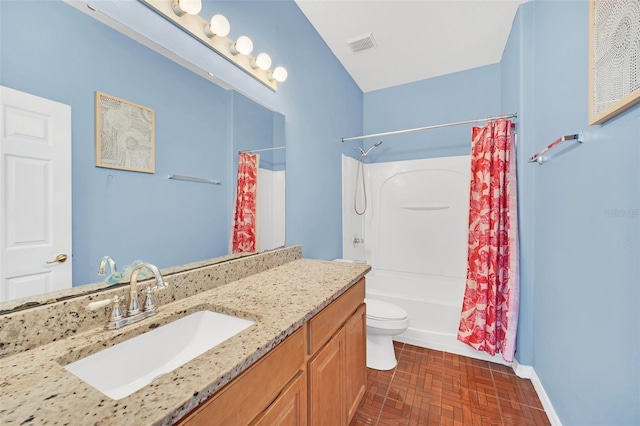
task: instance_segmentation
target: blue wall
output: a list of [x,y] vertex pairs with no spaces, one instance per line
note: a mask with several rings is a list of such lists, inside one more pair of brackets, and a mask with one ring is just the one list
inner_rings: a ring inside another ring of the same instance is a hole
[[[269,148],[273,146],[272,138],[273,136],[273,113],[238,93],[234,93],[233,100],[233,132],[234,156],[239,151]],[[267,157],[267,154],[261,153],[261,157]]]
[[[287,186],[287,244],[302,244],[305,257],[329,259],[339,257],[341,249],[341,136],[362,132],[362,93],[293,1],[271,2],[215,2],[231,20],[235,38],[243,31],[254,38],[257,50],[266,50],[289,70],[289,78],[275,94],[224,60],[220,74],[237,82],[243,96],[217,87],[60,1],[1,1],[0,84],[71,105],[73,148],[73,221],[74,283],[97,282],[96,267],[102,255],[110,254],[122,265],[141,258],[163,267],[227,253],[235,178],[233,165],[238,151],[233,145],[233,133],[256,134],[264,124],[264,135],[286,140]],[[95,167],[94,96],[96,89],[156,110],[156,174],[144,174]],[[223,180],[222,186],[167,180],[168,173],[210,177]],[[246,98],[262,100],[262,104],[285,115],[287,123],[270,122],[260,108],[249,104]],[[126,8],[136,6],[153,15],[147,8],[137,1],[113,2],[95,2],[96,7]],[[245,129],[237,128],[239,118],[234,119],[234,112],[254,121]],[[32,28],[49,28],[46,38]]]
[[[496,64],[371,92],[364,94],[364,133],[368,134],[462,121],[502,114],[500,107],[500,65]],[[384,143],[372,151],[368,156],[371,161],[393,161],[444,156],[469,155],[471,145],[471,125],[468,125],[366,139],[363,146],[368,147],[381,139]]]
[[[285,117],[269,110],[238,93],[234,91],[233,96],[232,118],[233,122],[232,132],[234,171],[234,176],[237,171],[237,155],[239,151],[267,149],[279,146],[286,146],[284,139],[284,129]],[[271,170],[285,170],[285,152],[281,150],[259,152],[260,168]]]
[[[224,179],[228,169],[227,163],[229,134],[228,113],[231,93],[221,89],[61,2],[11,2],[2,1],[1,85],[72,105],[73,233],[74,285],[98,281],[97,267],[102,255],[112,255],[121,267],[139,258],[163,267],[223,254],[227,252],[229,231],[230,215],[224,187],[166,179],[169,173]],[[95,167],[94,91],[101,91],[154,109],[156,120],[156,173],[149,174]],[[32,28],[47,28],[45,37]]]
[[249,78],[235,83],[239,91],[247,96],[265,103],[272,109],[285,115],[286,151],[286,245],[301,244],[304,258],[332,259],[341,256],[342,249],[341,174],[341,154],[348,151],[352,155],[352,148],[340,143],[340,137],[362,134],[363,94],[294,2],[288,1],[226,1],[205,3],[201,16],[209,16],[216,12],[225,14],[231,21],[231,38],[246,34],[253,38],[255,52],[266,51],[273,57],[274,65],[282,64],[289,70],[289,78],[278,87],[277,93],[273,96],[260,84]]
[[341,256],[341,155],[348,148],[339,142],[342,136],[362,134],[362,92],[292,0],[281,1],[225,1],[205,3],[200,16],[210,16],[214,13],[223,13],[231,22],[231,39],[243,34],[253,37],[255,52],[266,51],[273,57],[274,65],[283,64],[290,73],[287,81],[279,85],[277,93],[273,93],[238,69],[229,77],[224,63],[220,65],[220,75],[227,77],[241,93],[264,104],[285,116],[286,154],[286,245],[301,244],[304,256],[309,258],[330,259]]
[[[640,421],[640,323],[637,316],[640,299],[640,167],[640,108],[636,107],[600,126],[588,126],[588,1],[537,1],[521,6],[503,60],[503,107],[520,106],[519,135],[521,234],[523,242],[521,315],[517,356],[520,362],[533,366],[563,425],[638,425]],[[567,143],[567,149],[558,149],[552,160],[540,166],[526,163],[527,158],[560,136],[584,131],[585,141],[582,145]]]

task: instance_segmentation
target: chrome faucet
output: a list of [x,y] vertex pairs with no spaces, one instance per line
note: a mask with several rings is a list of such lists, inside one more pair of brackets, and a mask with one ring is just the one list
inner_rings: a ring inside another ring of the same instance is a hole
[[114,260],[114,259],[109,256],[104,256],[101,260],[99,267],[98,274],[101,275],[105,275],[106,273],[106,265],[108,264],[110,269],[110,273],[113,274],[118,271],[117,270],[116,264]]
[[146,296],[142,313],[143,312],[153,310],[155,314],[156,309],[149,294],[154,290],[161,290],[167,288],[168,285],[164,282],[162,275],[156,266],[148,263],[142,263],[136,266],[135,266],[131,273],[130,282],[130,301],[127,315],[129,316],[136,315],[141,313],[138,301],[138,285],[137,280],[139,272],[144,268],[148,269],[153,273],[157,283],[153,288],[148,287],[145,291]]
[[[87,310],[95,310],[105,306],[113,304],[112,312],[110,317],[106,326],[107,329],[118,329],[130,324],[136,323],[157,313],[157,309],[152,300],[151,295],[153,291],[162,290],[168,287],[157,267],[149,263],[142,263],[135,266],[131,273],[129,294],[130,294],[129,306],[125,316],[122,315],[120,303],[123,299],[116,296],[112,299],[89,303]],[[157,284],[153,287],[148,286],[144,291],[145,295],[145,300],[141,311],[138,299],[138,274],[144,268],[149,269],[155,277]]]

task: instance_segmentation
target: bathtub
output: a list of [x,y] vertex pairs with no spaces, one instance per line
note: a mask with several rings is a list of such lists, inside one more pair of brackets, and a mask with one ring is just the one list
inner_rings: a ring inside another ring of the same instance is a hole
[[365,259],[374,268],[366,275],[366,297],[392,303],[406,310],[411,324],[405,332],[393,338],[398,341],[422,347],[503,363],[501,356],[492,356],[476,350],[456,340],[465,285],[467,258],[470,155],[378,163],[368,163],[364,166],[367,173],[368,208],[363,216],[356,215],[353,210],[357,161],[343,156],[343,257],[350,259]]
[[394,340],[422,347],[471,357],[484,360],[505,364],[500,355],[491,356],[484,352],[480,352],[456,340],[465,283],[464,278],[455,278],[377,269],[373,268],[366,276],[366,297],[389,302],[401,307],[407,311],[410,323],[409,328],[403,333],[394,337]]

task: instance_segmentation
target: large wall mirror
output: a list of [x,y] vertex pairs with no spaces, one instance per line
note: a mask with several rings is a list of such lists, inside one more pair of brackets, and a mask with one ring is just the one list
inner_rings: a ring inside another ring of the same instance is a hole
[[[105,277],[97,274],[100,260],[106,255],[111,256],[120,268],[137,260],[149,262],[163,268],[223,256],[228,254],[235,188],[238,151],[260,150],[260,162],[265,184],[261,189],[262,216],[259,222],[262,243],[258,252],[284,245],[284,191],[285,147],[284,116],[261,106],[233,90],[225,90],[103,24],[61,1],[4,2],[0,3],[0,85],[71,106],[72,166],[72,236],[73,286],[81,292],[81,285],[103,281]],[[144,173],[96,166],[95,123],[95,91],[101,92],[155,110],[155,173]],[[190,176],[222,181],[220,185],[168,178],[170,174]],[[0,297],[0,311],[12,304]]]

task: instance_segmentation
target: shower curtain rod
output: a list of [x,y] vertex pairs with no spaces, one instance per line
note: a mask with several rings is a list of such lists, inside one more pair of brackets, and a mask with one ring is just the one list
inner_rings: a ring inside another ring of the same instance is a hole
[[479,119],[458,122],[415,128],[372,134],[367,135],[343,138],[340,140],[343,142],[353,140],[369,138],[383,136],[406,133],[410,132],[426,130],[447,127],[493,120],[513,118],[517,118],[517,113],[512,113],[514,114],[509,114]]
[[261,149],[249,150],[239,151],[239,153],[253,153],[267,151],[271,151],[275,150],[284,149],[287,147],[283,146],[277,146],[279,147],[265,148]]

